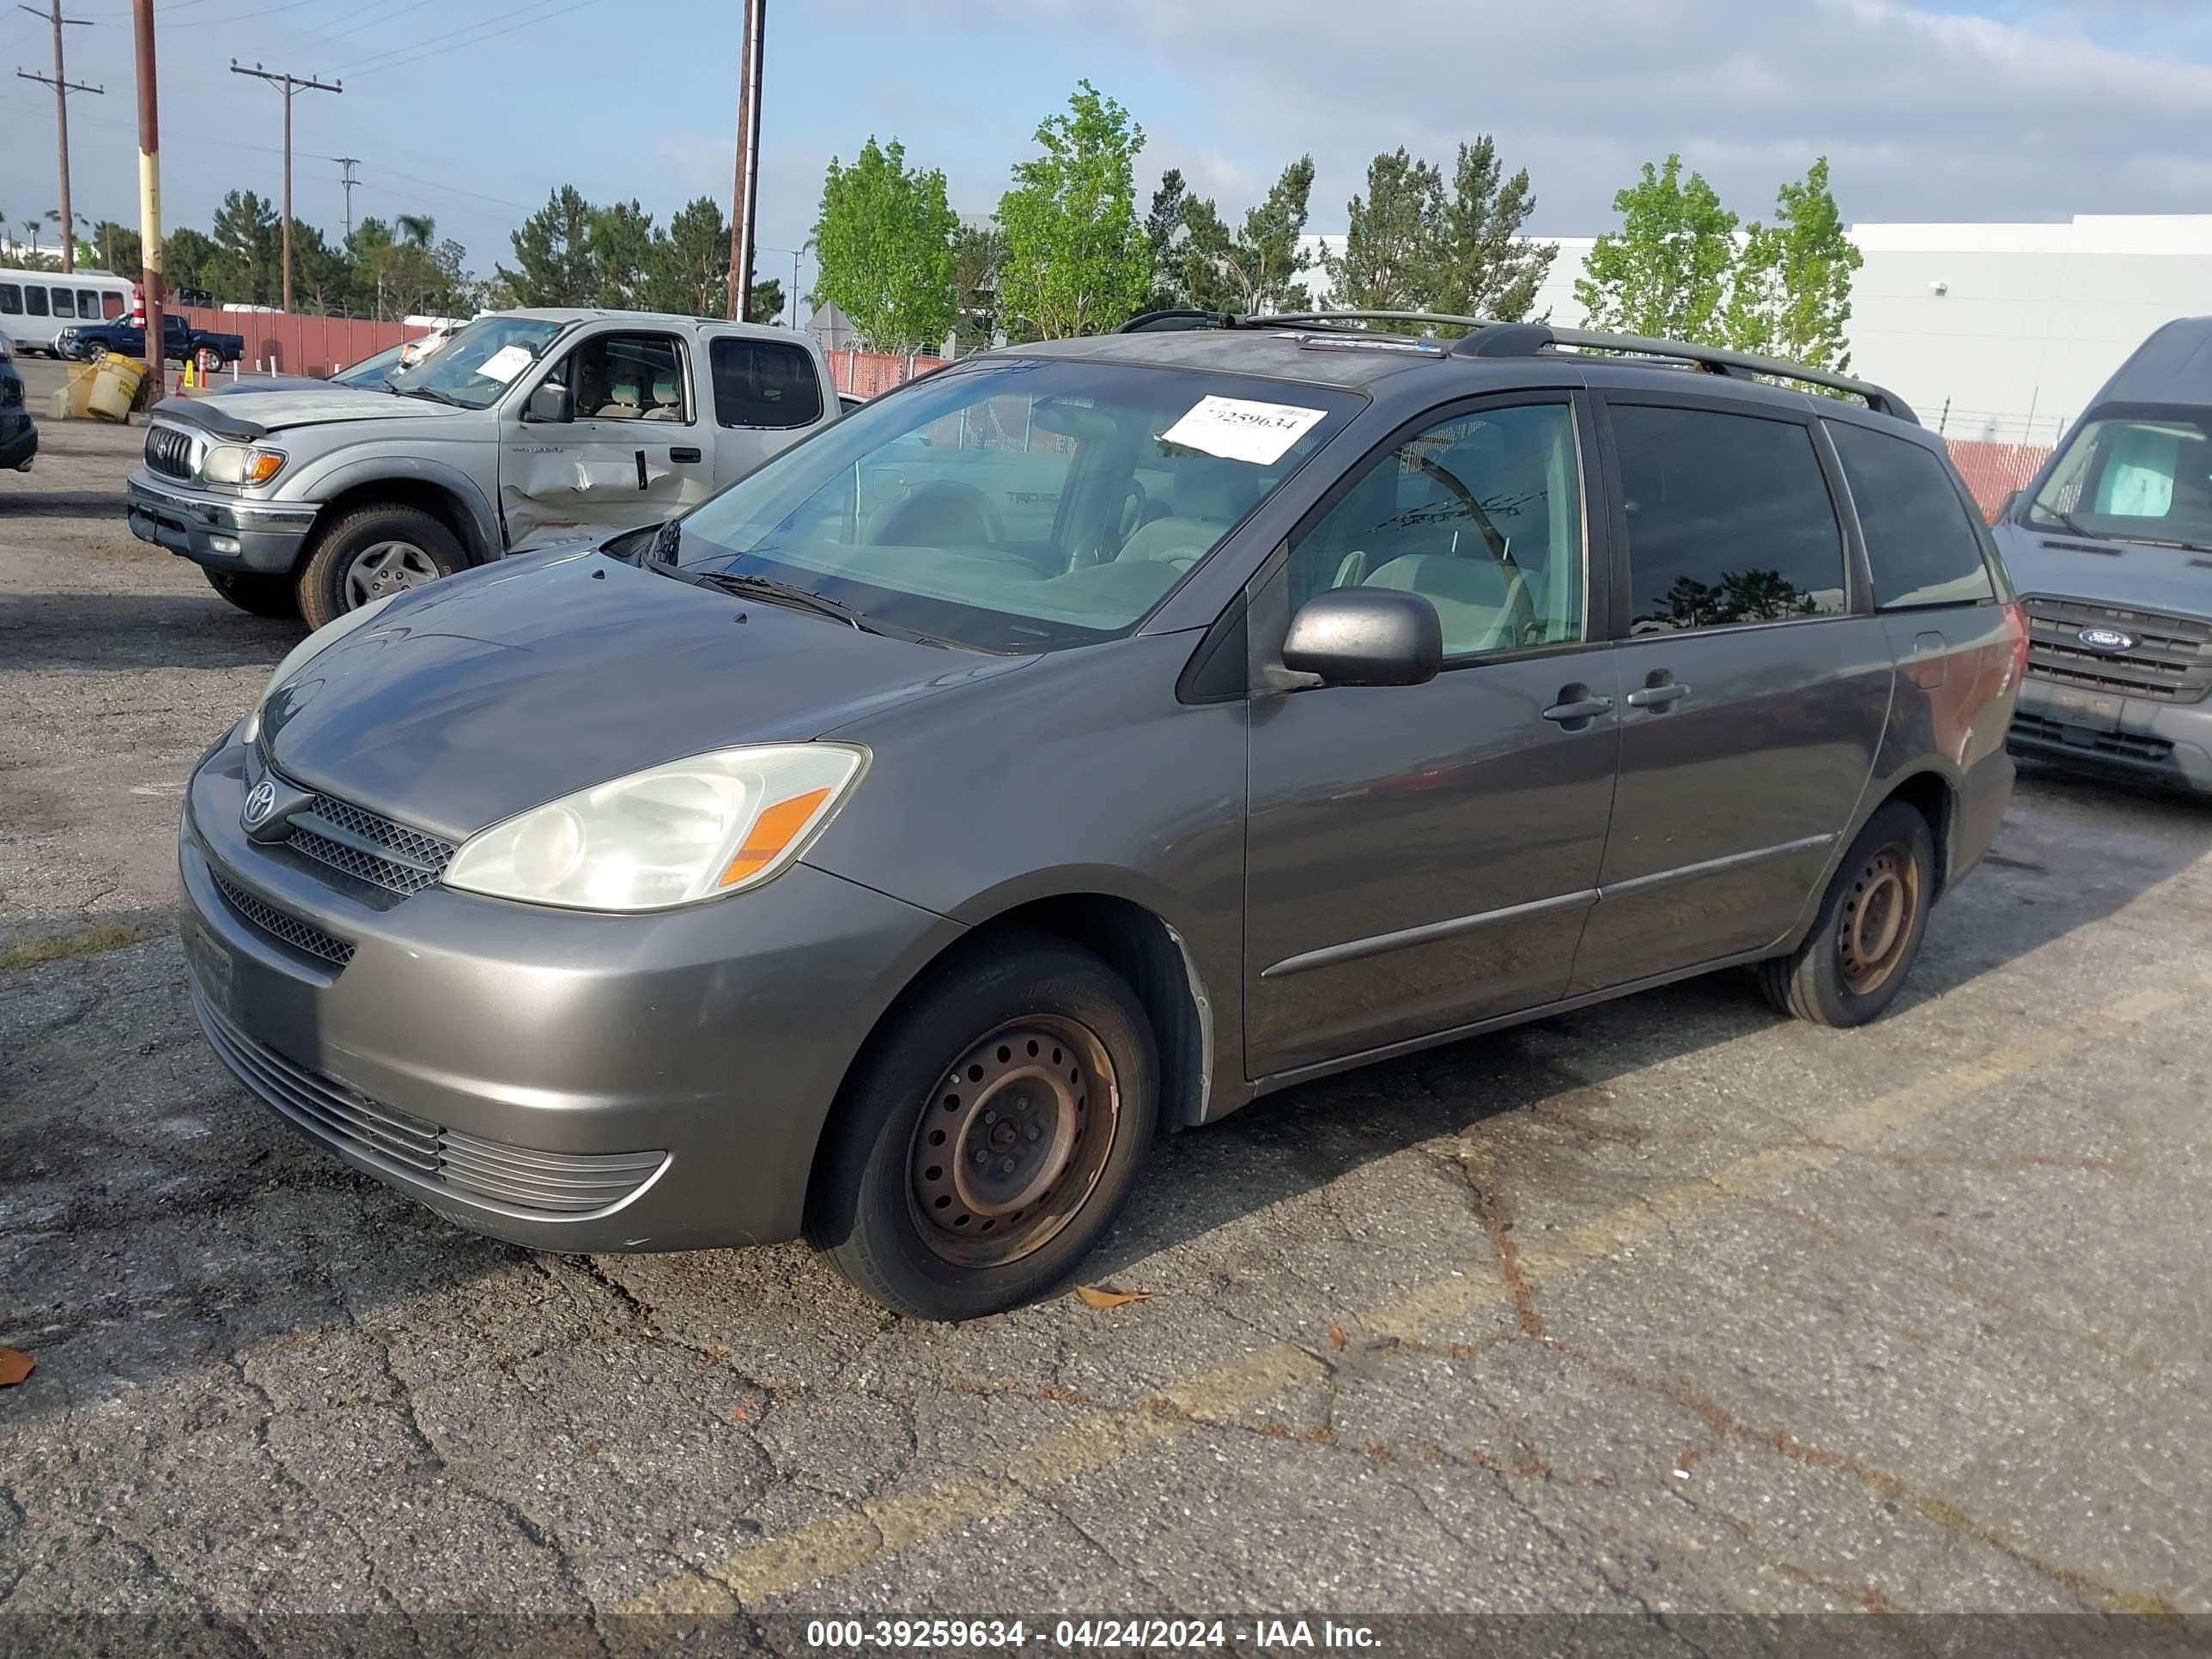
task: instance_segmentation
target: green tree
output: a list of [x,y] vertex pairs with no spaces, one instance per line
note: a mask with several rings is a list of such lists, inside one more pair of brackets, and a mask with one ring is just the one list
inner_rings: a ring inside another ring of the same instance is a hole
[[592,276],[588,304],[623,309],[644,308],[657,233],[651,216],[635,200],[589,210],[586,246]]
[[143,270],[143,243],[139,231],[105,219],[96,223],[88,233],[94,256],[100,268],[125,276],[136,276]]
[[999,290],[1005,255],[1005,240],[995,222],[979,225],[963,224],[956,229],[953,240],[953,283],[958,319],[956,325],[964,349],[988,344],[996,335],[999,320]]
[[226,195],[212,222],[212,240],[217,251],[212,287],[238,302],[262,306],[276,305],[281,298],[281,228],[275,206],[252,191],[231,191]]
[[1185,203],[1182,281],[1191,303],[1206,309],[1249,314],[1305,308],[1308,291],[1293,279],[1312,264],[1311,256],[1299,246],[1308,218],[1315,164],[1309,155],[1289,165],[1262,201],[1247,212],[1241,228],[1231,233],[1212,201],[1192,198]]
[[1182,245],[1185,236],[1185,212],[1190,197],[1181,170],[1170,167],[1163,174],[1159,186],[1155,190],[1143,228],[1152,262],[1152,289],[1145,307],[1152,310],[1187,307],[1193,303],[1188,292]]
[[1828,161],[1821,156],[1802,179],[1780,187],[1772,226],[1753,223],[1738,261],[1724,319],[1726,338],[1735,348],[1847,373],[1850,362],[1846,335],[1854,275],[1863,264],[1863,254],[1848,236],[1831,190]]
[[517,268],[495,267],[505,296],[519,306],[584,306],[594,303],[598,276],[591,246],[593,222],[593,207],[573,185],[563,185],[550,191],[546,206],[532,215],[510,236]]
[[1373,310],[1431,309],[1445,210],[1442,176],[1432,164],[1414,160],[1402,146],[1393,153],[1377,155],[1369,164],[1366,193],[1354,196],[1347,204],[1347,232],[1341,250],[1324,256],[1323,264],[1334,286],[1333,304],[1342,308]]
[[426,250],[431,246],[435,228],[434,217],[428,215],[399,214],[394,216],[393,229],[397,240]]
[[648,309],[701,317],[726,316],[730,252],[728,227],[715,199],[702,194],[674,214],[665,232],[653,239],[644,302]]
[[1145,136],[1123,107],[1084,80],[1070,97],[1068,112],[1046,118],[1034,135],[1043,153],[1014,167],[1014,186],[1002,197],[996,216],[1006,237],[1006,254],[1000,285],[1002,326],[1027,337],[1060,337],[1100,331],[1116,326],[1142,306],[1152,284],[1153,258],[1134,207],[1133,158]]
[[344,251],[329,245],[319,227],[293,220],[293,262],[295,302],[297,307],[319,314],[347,302],[351,289],[351,271]]
[[948,204],[943,173],[908,167],[899,140],[880,147],[872,135],[849,167],[832,158],[825,176],[817,219],[812,231],[818,266],[816,298],[838,306],[869,343],[882,349],[904,349],[938,343],[952,329],[957,316],[953,270],[953,237],[958,223]]
[[750,304],[749,319],[757,323],[775,323],[781,317],[787,301],[781,278],[774,276],[751,283],[749,293]]
[[1613,207],[1624,216],[1622,230],[1599,236],[1574,287],[1593,328],[1707,343],[1720,343],[1722,312],[1735,259],[1737,216],[1723,208],[1712,187],[1694,171],[1684,179],[1681,157],[1670,154],[1662,168],[1645,162],[1638,185],[1617,192]]
[[208,290],[218,300],[231,296],[222,289],[218,277],[221,252],[207,234],[190,227],[181,227],[165,234],[162,245],[164,283],[170,288],[197,288]]
[[1525,240],[1521,230],[1536,205],[1525,167],[1505,179],[1492,137],[1484,134],[1473,143],[1459,145],[1450,193],[1438,217],[1435,269],[1429,301],[1440,311],[1505,321],[1526,319],[1557,253],[1557,245]]

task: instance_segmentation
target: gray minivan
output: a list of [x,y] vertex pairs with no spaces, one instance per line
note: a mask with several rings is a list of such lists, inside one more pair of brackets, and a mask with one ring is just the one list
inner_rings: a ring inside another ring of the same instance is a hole
[[[1454,342],[1367,331],[1340,317],[1241,320],[1170,313],[1116,334],[983,354],[868,403],[669,525],[507,561],[353,611],[301,644],[191,777],[179,844],[193,1006],[214,1048],[261,1099],[342,1158],[472,1229],[556,1251],[670,1250],[807,1237],[890,1308],[963,1318],[1032,1297],[1070,1272],[1121,1207],[1156,1131],[1206,1123],[1297,1081],[1716,969],[1750,964],[1782,1008],[1834,1026],[1868,1021],[1898,996],[1936,902],[1989,846],[2011,788],[2004,744],[2026,644],[2003,568],[1941,444],[1881,388],[1705,348],[1517,325],[1477,326]],[[1770,383],[1819,380],[1851,402]]]
[[2212,794],[2212,317],[2172,320],[2154,331],[2111,379],[2026,489],[2002,513],[1996,533],[2025,596],[2033,632],[2029,663],[2011,738],[2016,753],[2075,769]]

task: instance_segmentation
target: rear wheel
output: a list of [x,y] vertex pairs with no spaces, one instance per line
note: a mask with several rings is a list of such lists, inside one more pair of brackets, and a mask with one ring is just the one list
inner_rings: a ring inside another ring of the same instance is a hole
[[285,577],[230,573],[204,568],[204,574],[214,591],[236,607],[257,617],[283,618],[299,615],[299,604],[293,582]]
[[1935,889],[1934,840],[1926,819],[1912,806],[1893,800],[1878,810],[1848,850],[1829,886],[1813,929],[1795,953],[1760,964],[1761,988],[1778,1010],[1831,1028],[1856,1026],[1878,1017],[1899,994],[1922,944]]
[[339,615],[389,594],[418,586],[460,570],[466,560],[459,541],[441,520],[421,507],[389,502],[366,506],[345,514],[319,535],[313,554],[297,578],[298,606],[311,627],[319,629]]
[[808,1237],[855,1285],[897,1313],[952,1321],[1000,1311],[1050,1289],[1088,1253],[1127,1199],[1158,1121],[1158,1066],[1152,1035],[1140,1005],[1121,977],[1091,953],[1054,939],[1024,935],[987,958],[943,973],[878,1034],[850,1080],[822,1156],[809,1212]]

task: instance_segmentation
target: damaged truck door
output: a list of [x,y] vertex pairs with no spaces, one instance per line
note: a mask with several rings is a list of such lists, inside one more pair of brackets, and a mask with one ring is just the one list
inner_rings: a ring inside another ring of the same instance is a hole
[[576,536],[654,524],[687,510],[822,422],[827,401],[819,356],[805,343],[762,339],[737,327],[692,322],[652,327],[641,318],[583,329],[535,373],[534,384],[505,401],[499,490],[508,548],[514,551]]

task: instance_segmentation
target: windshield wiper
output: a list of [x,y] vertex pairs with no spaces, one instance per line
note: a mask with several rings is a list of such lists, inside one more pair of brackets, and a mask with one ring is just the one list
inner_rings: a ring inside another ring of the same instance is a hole
[[426,386],[411,386],[400,391],[400,395],[429,398],[450,406],[466,408],[470,406],[449,394],[437,389]]
[[860,631],[883,635],[886,630],[867,620],[861,611],[801,586],[760,575],[720,572],[696,572],[696,580],[728,591],[807,610],[843,623]]
[[2053,521],[2070,533],[2087,540],[2101,541],[2112,538],[2086,530],[2064,509],[2031,503],[2031,514]]

